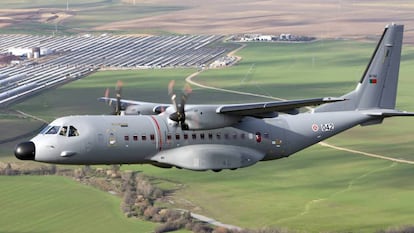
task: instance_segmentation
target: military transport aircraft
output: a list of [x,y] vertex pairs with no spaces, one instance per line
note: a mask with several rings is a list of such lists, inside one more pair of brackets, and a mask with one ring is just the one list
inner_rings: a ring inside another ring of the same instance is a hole
[[[223,169],[235,169],[250,166],[258,162],[283,158],[357,125],[363,126],[383,123],[384,118],[399,116],[414,116],[414,113],[395,110],[397,88],[403,32],[403,25],[392,24],[387,26],[356,89],[341,97],[333,97],[228,105],[186,105],[189,89],[182,94],[180,103],[176,103],[176,96],[173,92],[173,83],[168,87],[172,98],[172,104],[163,104],[122,100],[119,95],[115,98],[104,97],[100,100],[115,101],[117,115],[75,116],[63,117],[55,120],[30,141],[18,144],[15,149],[15,156],[19,159],[61,164],[150,164],[165,168],[174,167],[200,171],[208,170],[219,171]],[[308,112],[299,113],[299,107],[321,105]]]

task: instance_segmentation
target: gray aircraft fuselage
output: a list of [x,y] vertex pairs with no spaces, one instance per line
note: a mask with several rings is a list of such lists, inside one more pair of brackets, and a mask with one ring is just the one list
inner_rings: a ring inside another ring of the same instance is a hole
[[[211,130],[183,130],[163,115],[115,116],[75,116],[59,118],[49,125],[53,127],[75,127],[79,134],[71,136],[43,132],[31,140],[42,147],[36,147],[36,161],[64,164],[122,164],[155,163],[150,159],[157,155],[159,164],[170,164],[169,157],[183,157],[181,162],[174,165],[194,170],[223,169],[232,169],[249,166],[261,160],[273,160],[288,156],[300,150],[354,126],[356,122],[362,123],[371,119],[368,115],[343,112],[339,113],[309,113],[294,115],[282,115],[276,118],[264,119],[246,117],[232,127],[227,127]],[[205,161],[203,166],[203,157],[185,156],[186,152],[194,149],[195,153],[214,149],[215,164]],[[234,154],[234,151],[246,151],[244,160]],[[188,165],[186,161],[192,161]],[[216,162],[219,166],[215,166]]]

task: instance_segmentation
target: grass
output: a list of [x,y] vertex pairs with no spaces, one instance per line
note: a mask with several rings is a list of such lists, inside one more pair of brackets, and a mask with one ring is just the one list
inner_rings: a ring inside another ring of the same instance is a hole
[[[252,228],[267,226],[287,228],[298,231],[315,232],[371,232],[389,227],[410,224],[413,216],[410,211],[413,207],[410,200],[414,192],[410,178],[400,178],[414,175],[410,165],[395,164],[391,162],[371,159],[316,146],[289,158],[271,162],[261,163],[252,167],[235,171],[226,171],[218,174],[210,172],[198,173],[174,169],[170,170],[162,170],[145,166],[136,166],[135,169],[142,170],[145,174],[176,181],[185,184],[186,188],[175,194],[177,203],[184,200],[202,208],[197,211],[227,223]],[[132,166],[124,169],[134,169]]]
[[20,176],[18,177],[0,177],[0,203],[1,209],[0,228],[0,232],[152,232],[156,224],[125,218],[120,209],[120,198],[83,185],[64,177],[52,176]]
[[[334,150],[316,145],[286,159],[261,163],[249,168],[218,173],[206,172],[202,173],[173,169],[161,169],[145,165],[123,166],[123,169],[138,170],[157,178],[164,187],[175,187],[175,182],[185,184],[185,188],[178,190],[174,197],[175,206],[194,207],[197,213],[201,213],[225,223],[251,228],[267,226],[287,228],[302,232],[373,232],[385,228],[411,224],[414,216],[412,197],[414,193],[412,178],[414,172],[411,165],[399,164]],[[338,96],[353,89],[358,81],[374,48],[374,44],[345,41],[323,41],[309,44],[252,43],[240,52],[243,61],[231,68],[205,71],[196,80],[214,86],[265,94],[286,98],[296,98],[328,96]],[[106,106],[96,103],[96,97],[101,96],[107,86],[113,87],[119,78],[125,85],[123,92],[125,97],[144,101],[169,102],[166,88],[170,79],[177,79],[177,92],[183,84],[183,78],[195,71],[188,69],[125,71],[105,71],[45,93],[14,107],[47,119],[70,114],[90,114],[110,112]],[[395,118],[385,120],[385,124],[377,127],[358,127],[328,140],[336,145],[413,160],[412,152],[414,148],[411,135],[413,131],[412,118]],[[413,111],[412,98],[413,81],[410,77],[414,70],[414,48],[404,46],[397,105],[400,109]],[[257,98],[226,94],[196,88],[190,98],[191,103],[249,102],[260,100]],[[64,183],[59,187],[71,189],[71,185]],[[34,190],[26,190],[28,194],[37,195]]]

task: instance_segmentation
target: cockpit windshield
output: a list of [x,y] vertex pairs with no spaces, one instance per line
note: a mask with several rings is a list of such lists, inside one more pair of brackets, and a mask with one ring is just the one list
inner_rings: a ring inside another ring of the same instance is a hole
[[59,132],[60,126],[49,126],[45,128],[44,128],[41,133],[44,134],[57,134]]
[[78,131],[75,127],[71,126],[69,128],[69,135],[68,136],[70,137],[79,136],[79,135]]
[[64,136],[68,135],[67,134],[67,126],[63,126],[60,132],[59,131],[59,135]]
[[73,126],[57,126],[47,125],[40,133],[40,134],[44,134],[51,135],[58,134],[61,136],[66,136],[70,137],[79,136],[79,133],[77,129]]

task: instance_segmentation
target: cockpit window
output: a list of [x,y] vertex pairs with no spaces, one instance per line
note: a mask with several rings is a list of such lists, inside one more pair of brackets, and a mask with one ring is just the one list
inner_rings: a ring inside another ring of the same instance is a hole
[[59,134],[59,135],[64,136],[68,135],[67,134],[67,126],[63,126],[60,131]]
[[53,135],[57,134],[61,136],[66,136],[70,137],[79,136],[79,133],[77,129],[73,126],[57,126],[47,125],[40,133],[40,134],[44,134]]
[[69,135],[67,136],[71,137],[75,136],[79,136],[78,130],[74,127],[73,126],[69,126]]
[[45,134],[57,134],[60,128],[59,126],[51,126],[46,132]]
[[47,126],[43,128],[40,132],[40,134],[44,134],[49,130],[51,126],[49,125],[47,125]]

